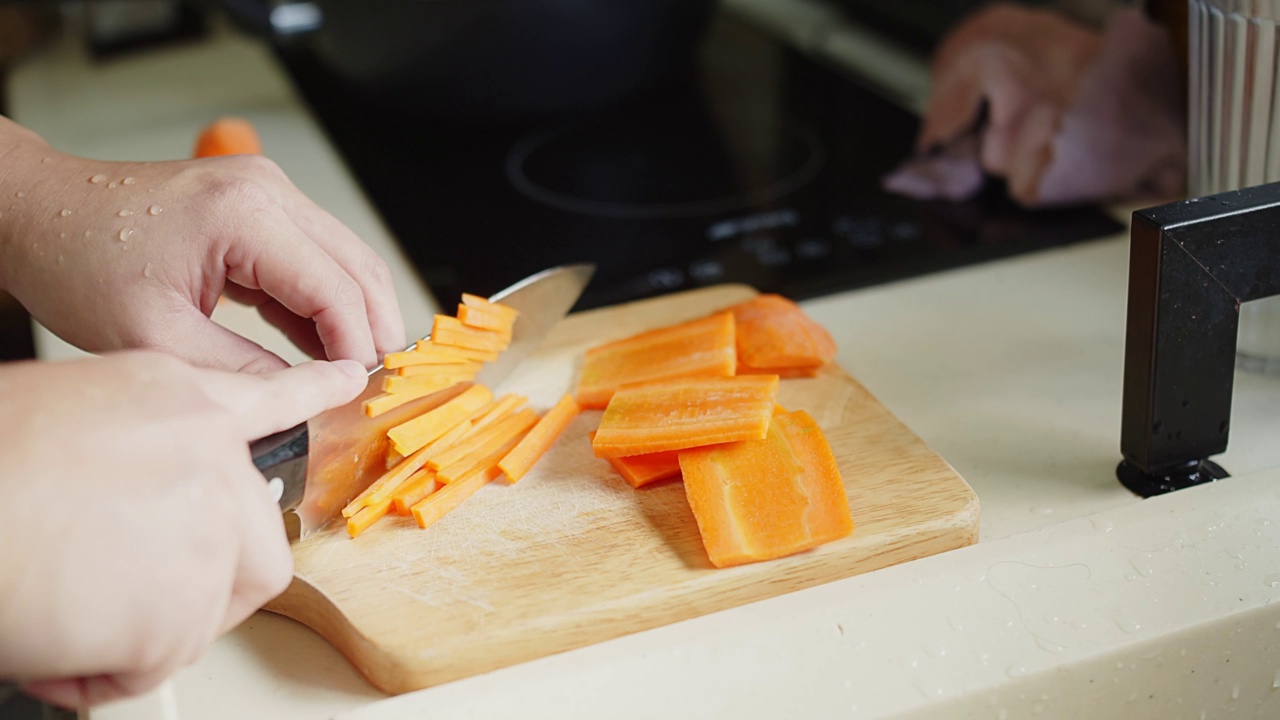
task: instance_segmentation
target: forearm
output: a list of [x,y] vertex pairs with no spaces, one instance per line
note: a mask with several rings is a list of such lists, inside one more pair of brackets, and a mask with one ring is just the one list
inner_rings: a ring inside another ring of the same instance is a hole
[[26,194],[23,185],[28,183],[33,163],[40,163],[39,159],[34,158],[40,148],[47,148],[47,143],[35,133],[0,115],[0,290],[7,290],[11,287],[8,279],[14,268],[22,266],[28,248],[16,241],[20,233],[18,229]]

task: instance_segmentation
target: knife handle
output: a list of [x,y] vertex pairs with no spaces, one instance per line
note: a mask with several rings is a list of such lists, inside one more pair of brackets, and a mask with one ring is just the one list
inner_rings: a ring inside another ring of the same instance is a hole
[[309,446],[309,436],[307,424],[303,423],[251,443],[249,447],[254,464],[267,480],[276,496],[282,511],[292,510],[298,506],[302,498],[305,487]]

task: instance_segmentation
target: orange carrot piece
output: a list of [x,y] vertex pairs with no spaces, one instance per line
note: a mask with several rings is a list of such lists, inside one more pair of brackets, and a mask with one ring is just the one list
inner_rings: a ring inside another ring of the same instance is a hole
[[490,362],[496,360],[500,353],[496,350],[482,350],[437,344],[428,340],[416,342],[414,352],[426,358],[437,358],[456,361],[468,361]]
[[432,344],[454,346],[479,350],[500,351],[505,350],[510,341],[510,335],[493,331],[474,328],[463,325],[457,318],[436,314],[432,332]]
[[489,330],[509,335],[513,329],[512,319],[505,315],[477,307],[460,304],[457,313],[457,317],[465,326]]
[[413,475],[422,470],[431,457],[449,447],[467,433],[469,423],[465,419],[435,440],[411,454],[378,479],[346,505],[342,511],[343,517],[349,517],[361,508],[378,502],[390,496],[407,482]]
[[797,553],[848,535],[853,527],[842,479],[820,430],[810,417],[797,413],[775,417],[764,439],[683,450],[678,454],[687,497],[709,558],[715,567],[725,567],[776,558]]
[[[651,454],[604,458],[632,487],[637,489],[646,485],[680,475],[678,451],[666,451]],[[596,430],[589,433],[589,439],[594,440]]]
[[460,370],[405,377],[397,375],[388,375],[383,378],[383,392],[394,394],[407,392],[412,393],[433,393],[460,383],[473,380],[478,371],[470,370]]
[[395,449],[394,446],[389,444],[387,448],[385,465],[387,470],[390,470],[404,460],[404,456],[400,455]]
[[475,361],[462,361],[462,362],[443,364],[424,364],[404,366],[397,369],[397,375],[401,377],[416,377],[429,375],[444,376],[469,375],[473,377],[482,369],[482,363]]
[[393,506],[393,512],[398,515],[409,515],[412,506],[436,490],[440,485],[432,472],[425,468],[420,470],[402,484],[391,497]]
[[[447,483],[450,479],[441,473],[443,469],[471,459],[482,451],[491,452],[492,448],[515,432],[523,432],[537,422],[537,414],[531,409],[527,408],[472,432],[460,442],[429,460],[428,466],[437,471],[441,481]],[[456,477],[456,466],[454,469],[453,477]]]
[[193,155],[197,158],[234,155],[263,154],[261,142],[254,126],[245,119],[233,117],[223,117],[206,126],[198,136]]
[[755,368],[744,364],[740,361],[737,366],[736,374],[743,375],[753,374],[758,375],[777,375],[782,378],[811,378],[817,376],[822,366],[799,367]]
[[450,384],[433,387],[429,385],[421,385],[413,389],[395,393],[383,393],[367,399],[362,406],[366,416],[372,418],[415,400],[432,395],[442,390],[452,386],[457,383]]
[[480,429],[513,413],[527,402],[527,398],[516,394],[507,394],[484,411],[476,416],[473,422],[474,431]]
[[494,302],[478,296],[466,293],[462,293],[461,297],[463,305],[476,308],[486,312],[502,316],[508,320],[509,324],[514,325],[519,313],[517,310],[499,302]]
[[359,536],[378,520],[387,515],[392,505],[392,499],[388,498],[376,504],[363,507],[356,513],[347,519],[347,530],[351,538]]
[[484,385],[475,385],[442,405],[426,413],[394,427],[387,432],[397,452],[406,456],[443,435],[464,420],[468,419],[476,410],[492,401],[492,392]]
[[462,357],[450,352],[441,353],[432,351],[407,350],[407,351],[389,353],[384,356],[384,367],[391,369],[401,369],[418,366],[446,366],[464,363],[481,363],[491,358],[482,359]]
[[411,507],[411,513],[420,528],[425,528],[438,521],[490,481],[497,474],[496,470],[479,470],[453,483],[444,486]]
[[601,457],[617,457],[677,450],[711,444],[763,438],[767,432],[779,384],[777,376],[754,375],[723,378],[686,378],[624,388],[615,393],[603,415],[593,443],[595,454]]
[[736,367],[735,332],[733,316],[726,312],[671,326],[649,331],[591,349],[586,354],[576,394],[577,400],[583,408],[604,408],[620,386],[686,377],[725,377],[734,375]]
[[[501,459],[515,447],[536,421],[536,414],[531,421],[526,420],[516,427],[514,432],[507,432],[490,440],[484,447],[478,448],[471,454],[450,466],[444,467],[436,473],[442,483],[449,484],[465,477],[477,470],[492,471],[494,477],[502,473],[497,466]],[[513,421],[518,416],[512,416]]]
[[540,419],[508,454],[504,456],[498,464],[498,468],[514,483],[520,480],[533,466],[555,443],[565,428],[582,411],[572,395],[566,394]]
[[756,369],[814,368],[822,366],[835,358],[837,351],[835,343],[828,331],[812,319],[793,301],[778,295],[766,294],[728,308],[735,318],[737,334],[736,344],[739,363]]

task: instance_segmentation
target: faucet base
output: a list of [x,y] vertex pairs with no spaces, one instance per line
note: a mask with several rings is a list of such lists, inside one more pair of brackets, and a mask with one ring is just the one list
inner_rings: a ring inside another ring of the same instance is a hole
[[1219,465],[1207,459],[1190,461],[1156,473],[1148,473],[1129,460],[1122,461],[1117,468],[1116,473],[1117,477],[1126,488],[1144,498],[1162,494],[1229,477],[1229,473]]

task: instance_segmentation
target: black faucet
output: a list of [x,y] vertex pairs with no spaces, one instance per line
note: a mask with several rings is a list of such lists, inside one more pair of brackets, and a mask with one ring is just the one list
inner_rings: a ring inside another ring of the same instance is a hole
[[1227,472],[1208,458],[1227,448],[1240,304],[1280,293],[1280,182],[1165,205],[1136,212],[1132,222],[1121,438],[1122,461],[1116,471],[1121,482],[1134,493],[1147,497],[1227,477]]

